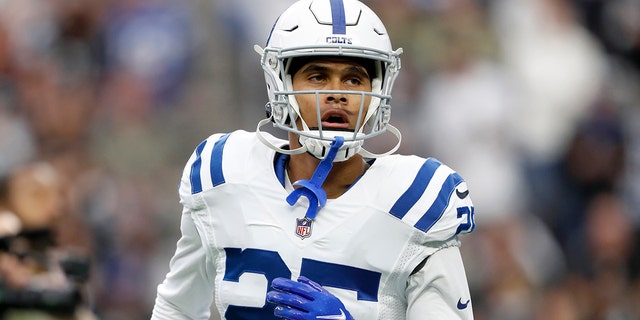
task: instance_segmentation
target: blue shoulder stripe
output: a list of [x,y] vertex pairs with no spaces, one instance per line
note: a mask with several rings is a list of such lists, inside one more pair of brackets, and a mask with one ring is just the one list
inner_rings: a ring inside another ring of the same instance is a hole
[[[210,171],[213,187],[224,183],[225,181],[222,168],[222,158],[223,150],[229,134],[226,134],[215,142],[212,152],[210,162]],[[190,175],[191,189],[191,193],[195,194],[203,191],[201,173],[202,159],[201,155],[207,143],[207,139],[197,146],[196,151],[196,158],[191,167]]]
[[205,140],[199,144],[195,150],[196,154],[196,158],[191,167],[190,175],[191,189],[191,193],[194,194],[198,193],[202,191],[202,185],[200,175],[201,161],[202,163],[201,154],[206,144],[207,140]]
[[437,159],[429,158],[422,166],[419,170],[414,180],[410,186],[395,203],[389,212],[393,215],[400,219],[402,219],[420,198],[425,191],[435,172],[441,164]]
[[453,173],[448,176],[439,192],[435,201],[423,216],[418,221],[414,226],[418,229],[426,232],[438,221],[445,211],[448,206],[451,195],[457,186],[459,184],[463,181],[462,177],[457,173]]
[[332,14],[332,18],[333,34],[346,34],[346,23],[345,10],[343,0],[331,0],[330,2]]
[[224,183],[225,181],[222,168],[222,159],[224,146],[230,134],[225,134],[215,143],[212,152],[210,166],[212,183],[214,187]]

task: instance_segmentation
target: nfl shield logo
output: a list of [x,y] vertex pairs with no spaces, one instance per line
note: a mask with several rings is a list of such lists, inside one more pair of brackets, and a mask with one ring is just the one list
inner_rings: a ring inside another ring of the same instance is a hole
[[297,223],[296,228],[296,235],[302,239],[304,239],[310,237],[312,229],[312,224],[313,220],[310,219],[305,217],[306,218],[300,219],[296,218]]

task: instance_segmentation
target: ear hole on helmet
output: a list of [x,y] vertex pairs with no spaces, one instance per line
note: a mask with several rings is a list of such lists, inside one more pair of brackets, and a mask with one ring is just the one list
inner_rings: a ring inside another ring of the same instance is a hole
[[275,123],[275,121],[272,117],[272,112],[271,102],[267,102],[265,105],[265,113],[267,118],[271,118]]

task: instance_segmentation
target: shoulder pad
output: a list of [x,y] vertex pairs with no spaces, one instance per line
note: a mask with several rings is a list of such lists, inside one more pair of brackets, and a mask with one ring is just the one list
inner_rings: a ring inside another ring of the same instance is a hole
[[222,163],[221,159],[225,144],[230,134],[214,134],[199,144],[194,151],[186,165],[183,174],[183,181],[188,182],[189,192],[192,194],[200,193],[205,189],[207,189],[226,182],[221,168]]
[[[247,169],[265,166],[272,170],[272,164],[274,151],[268,148],[257,139],[255,133],[240,130],[229,133],[212,135],[198,145],[184,168],[180,189],[180,194],[189,195],[197,194],[228,182],[246,178],[245,175],[252,175]],[[273,143],[281,143],[281,140],[274,139]],[[223,161],[223,157],[228,160]]]
[[390,209],[389,213],[425,233],[429,241],[444,241],[458,234],[471,232],[475,228],[474,209],[466,183],[460,175],[450,168],[434,158],[428,158],[414,173],[413,180],[397,199]]

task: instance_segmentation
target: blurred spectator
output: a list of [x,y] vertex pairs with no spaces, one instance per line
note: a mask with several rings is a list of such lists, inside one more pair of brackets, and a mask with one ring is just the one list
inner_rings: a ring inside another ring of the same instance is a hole
[[105,107],[112,110],[106,111],[118,121],[144,121],[157,109],[175,107],[190,69],[194,46],[194,42],[188,7],[181,2],[166,1],[123,0],[113,2],[107,11],[103,23],[105,41],[106,75],[104,98]]
[[264,117],[264,111],[262,107],[267,101],[266,91],[262,89],[264,85],[264,75],[259,66],[259,57],[253,49],[253,43],[264,47],[273,23],[281,12],[291,4],[291,0],[275,0],[265,1],[243,0],[215,0],[213,6],[215,19],[221,20],[220,26],[223,32],[222,39],[229,39],[223,44],[229,46],[223,49],[228,51],[232,54],[227,57],[228,68],[224,78],[232,84],[233,94],[231,98],[233,108],[241,128],[253,129],[256,122]]
[[608,193],[603,193],[596,196],[586,209],[585,226],[580,237],[576,242],[581,241],[583,245],[572,247],[581,252],[581,260],[577,262],[566,276],[544,292],[542,303],[538,309],[539,319],[547,319],[545,311],[550,310],[567,313],[573,312],[573,319],[637,319],[639,315],[635,306],[638,302],[638,297],[636,292],[637,276],[632,263],[637,255],[638,250],[635,246],[637,242],[636,232],[630,222],[628,213],[623,203],[615,195]]
[[[88,159],[95,161],[77,176],[72,187],[77,212],[86,218],[94,240],[97,274],[95,295],[97,312],[105,319],[148,319],[157,281],[154,277],[162,269],[153,262],[165,253],[164,241],[172,242],[170,235],[178,230],[165,230],[179,217],[175,189],[160,188],[164,185],[174,185],[177,181],[183,158],[191,150],[183,150],[192,138],[190,132],[197,131],[197,121],[205,122],[215,117],[204,117],[192,114],[193,106],[181,104],[192,91],[188,90],[194,68],[196,41],[193,4],[173,1],[119,0],[111,1],[100,21],[100,34],[103,38],[103,52],[97,56],[105,58],[101,76],[97,87],[96,116],[100,120],[91,127]],[[214,94],[219,90],[205,89]]]
[[0,96],[0,150],[6,150],[0,154],[0,178],[8,175],[13,168],[17,165],[32,158],[34,154],[34,149],[33,134],[28,126],[18,112],[5,109],[6,107],[1,100],[3,96]]
[[16,68],[25,69],[38,69],[42,57],[46,55],[57,36],[57,32],[53,2],[42,2],[34,0],[6,0],[0,2],[0,24],[3,24],[10,42],[10,46],[11,50],[9,54],[11,61]]
[[12,56],[14,47],[7,31],[6,24],[1,23],[2,19],[0,19],[0,149],[5,151],[0,153],[0,178],[8,175],[15,166],[24,161],[31,159],[34,153],[34,146],[33,135],[28,125],[25,121],[18,107],[18,94],[16,88],[13,60]]
[[623,178],[623,186],[619,189],[624,199],[629,205],[634,224],[640,228],[640,210],[634,208],[640,208],[640,126],[636,125],[640,119],[640,111],[638,107],[640,99],[640,2],[632,0],[589,0],[576,0],[576,4],[581,13],[582,20],[586,26],[600,41],[608,54],[608,59],[610,67],[608,82],[608,89],[611,95],[610,99],[622,108],[619,112],[624,132],[627,138],[626,144],[628,145],[626,156],[627,165]]
[[604,84],[604,57],[594,38],[580,25],[573,7],[568,0],[530,0],[502,1],[492,2],[492,19],[503,49],[505,64],[514,80],[513,93],[519,98],[513,108],[515,135],[520,151],[529,189],[529,204],[536,214],[546,215],[554,214],[543,206],[548,203],[556,191],[559,161],[578,123],[585,118],[589,108],[599,94]]
[[625,61],[631,66],[636,69],[640,69],[640,2],[633,0],[574,0],[577,9],[580,11],[582,20],[587,28],[593,32],[613,58]]
[[469,261],[468,274],[474,302],[474,315],[477,320],[492,320],[531,319],[535,312],[542,288],[552,285],[564,277],[566,270],[566,264],[562,252],[544,224],[531,215],[522,214],[503,218],[476,230],[477,234],[473,240],[464,242],[462,248],[463,256]]
[[619,198],[614,195],[604,193],[594,198],[587,210],[586,241],[587,251],[582,262],[587,271],[586,276],[592,280],[597,293],[596,314],[602,318],[611,318],[617,316],[632,317],[633,295],[631,291],[632,273],[629,269],[632,256],[635,252],[635,230],[630,222],[627,210]]
[[[62,190],[62,182],[54,167],[47,163],[37,162],[18,167],[7,177],[1,181],[0,208],[0,222],[4,223],[0,236],[0,317],[7,320],[20,319],[62,319],[76,320],[95,319],[90,311],[83,287],[88,279],[89,267],[86,257],[76,256],[65,248],[57,246],[56,237],[56,224],[63,215],[64,205]],[[7,228],[7,222],[14,227]]]
[[512,111],[515,100],[508,73],[479,47],[491,41],[491,33],[474,31],[486,25],[482,9],[473,0],[456,0],[439,13],[442,18],[432,25],[439,33],[437,47],[443,52],[434,62],[431,73],[424,82],[417,103],[418,108],[413,116],[415,133],[421,137],[421,145],[414,146],[424,155],[435,154],[463,175],[470,187],[474,189],[474,203],[480,209],[477,220],[480,225],[487,225],[491,222],[522,211],[523,205],[522,179],[519,174],[517,148],[513,140]]
[[16,168],[10,176],[7,188],[7,201],[20,220],[22,230],[35,230],[48,228],[52,227],[61,216],[65,209],[64,204],[63,186],[61,178],[55,168],[47,163],[38,163],[31,165],[22,165]]
[[591,248],[584,246],[586,233],[588,209],[601,194],[615,194],[620,189],[622,181],[622,175],[625,171],[626,151],[626,141],[623,134],[620,120],[614,110],[608,109],[598,109],[578,127],[563,157],[560,169],[561,176],[556,185],[557,192],[547,205],[554,213],[546,216],[547,222],[553,230],[556,237],[561,243],[569,259],[573,270],[579,270],[587,265],[584,260]]

